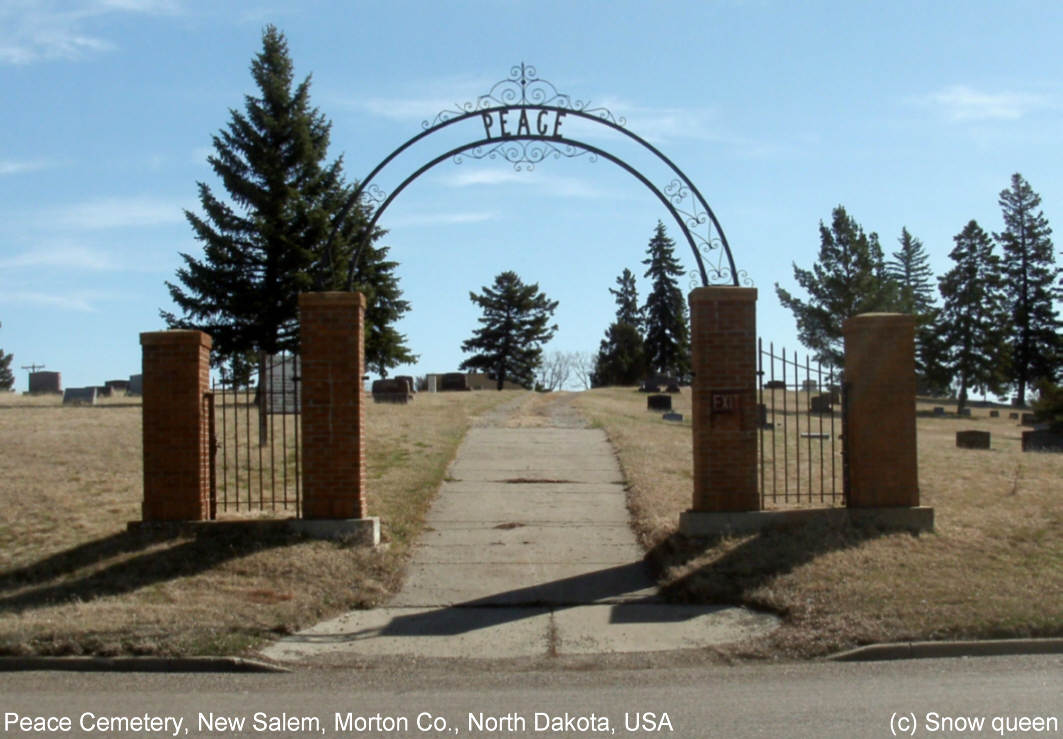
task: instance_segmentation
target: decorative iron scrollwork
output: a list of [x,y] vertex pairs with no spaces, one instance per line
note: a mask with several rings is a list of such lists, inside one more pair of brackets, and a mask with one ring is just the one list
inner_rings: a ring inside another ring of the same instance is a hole
[[478,96],[476,100],[458,104],[437,114],[434,119],[421,121],[422,130],[430,130],[457,117],[496,107],[539,106],[555,107],[582,113],[622,127],[626,126],[626,118],[618,116],[603,106],[592,106],[589,100],[575,99],[567,94],[559,92],[554,84],[538,77],[535,67],[522,63],[511,68],[509,77],[494,84],[486,94]]
[[598,158],[596,154],[585,149],[565,143],[534,139],[530,140],[509,139],[490,145],[481,145],[458,153],[453,158],[454,164],[460,164],[466,159],[478,160],[489,159],[501,159],[513,165],[516,171],[532,171],[537,164],[547,159],[573,158],[586,157],[588,162],[596,162]]

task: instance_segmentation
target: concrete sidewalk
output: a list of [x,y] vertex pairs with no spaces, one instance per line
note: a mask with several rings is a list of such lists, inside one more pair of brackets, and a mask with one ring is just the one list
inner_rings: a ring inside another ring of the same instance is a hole
[[[401,592],[384,608],[352,612],[283,639],[261,653],[274,660],[303,660],[321,655],[413,655],[437,657],[504,657],[672,650],[730,642],[775,628],[775,618],[736,608],[661,604],[630,526],[622,474],[604,432],[587,427],[562,394],[551,398],[523,396],[511,411],[490,414],[468,433],[431,510]],[[527,405],[536,405],[535,427],[526,427]]]

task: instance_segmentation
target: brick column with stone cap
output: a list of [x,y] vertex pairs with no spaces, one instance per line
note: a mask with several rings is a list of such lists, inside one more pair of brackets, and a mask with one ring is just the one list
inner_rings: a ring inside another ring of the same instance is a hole
[[914,316],[886,313],[867,313],[850,318],[844,324],[845,357],[844,380],[847,392],[845,442],[847,452],[850,490],[848,504],[851,508],[919,506],[916,435],[916,380],[914,362]]
[[693,513],[753,511],[760,509],[757,486],[756,331],[755,313],[757,292],[755,288],[722,286],[696,288],[690,295],[692,338],[692,415],[694,472]]
[[212,341],[209,335],[192,329],[141,333],[143,379],[142,424],[144,488],[142,515],[144,521],[208,520],[210,516],[209,408],[206,397],[209,385],[209,364]]
[[302,293],[299,298],[301,350],[302,511],[303,519],[366,519],[365,401],[363,388],[364,360],[364,317],[366,302],[363,294],[349,292]]

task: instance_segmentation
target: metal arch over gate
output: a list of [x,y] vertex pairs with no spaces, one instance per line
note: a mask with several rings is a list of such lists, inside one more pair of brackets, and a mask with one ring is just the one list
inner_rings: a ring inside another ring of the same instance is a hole
[[[347,289],[351,291],[359,252],[386,209],[405,188],[425,172],[449,158],[459,164],[465,159],[502,159],[518,169],[534,169],[535,165],[548,159],[572,158],[587,155],[592,162],[601,156],[619,166],[644,184],[664,205],[679,226],[694,255],[702,285],[751,283],[748,276],[736,269],[732,253],[718,220],[699,190],[673,162],[649,142],[627,129],[625,119],[602,107],[591,107],[590,103],[559,92],[553,84],[538,77],[534,67],[523,63],[511,68],[509,77],[493,85],[488,93],[472,101],[441,112],[431,121],[422,121],[422,131],[405,142],[383,160],[356,186],[336,219],[325,251],[331,260],[333,243],[350,211],[363,198],[376,205],[348,271]],[[484,128],[484,137],[456,147],[432,159],[403,180],[389,195],[374,183],[376,176],[401,154],[423,139],[453,125],[475,118],[480,118]],[[587,142],[565,137],[560,131],[568,115],[600,124],[620,133],[642,146],[668,168],[670,180],[663,188],[621,158]]]

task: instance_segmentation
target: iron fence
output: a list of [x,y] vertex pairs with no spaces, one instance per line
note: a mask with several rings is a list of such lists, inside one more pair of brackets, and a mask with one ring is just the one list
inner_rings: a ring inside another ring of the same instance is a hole
[[844,435],[844,389],[839,370],[813,361],[807,354],[802,358],[781,348],[777,354],[773,342],[765,349],[763,340],[758,340],[758,354],[759,490],[762,509],[810,506],[841,506],[846,504],[846,476],[844,446],[841,442]]
[[210,424],[211,446],[211,514],[213,519],[222,513],[238,514],[272,512],[299,516],[301,507],[301,476],[299,426],[300,416],[299,369],[298,358],[290,354],[268,356],[262,367],[241,380],[225,376],[212,384]]

